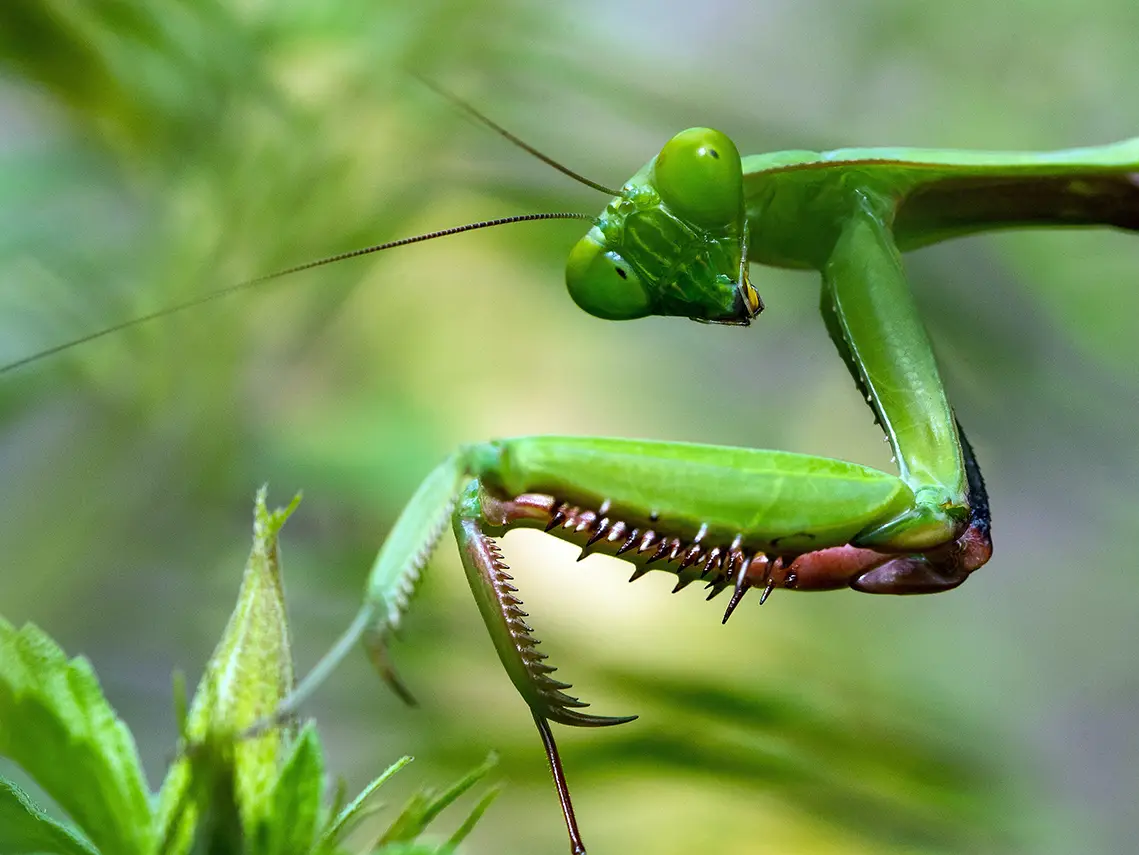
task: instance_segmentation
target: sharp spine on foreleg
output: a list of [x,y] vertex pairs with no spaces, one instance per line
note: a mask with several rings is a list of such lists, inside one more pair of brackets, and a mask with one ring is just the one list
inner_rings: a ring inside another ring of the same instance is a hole
[[561,503],[551,516],[550,520],[546,525],[544,531],[549,532],[563,523],[566,518],[567,504]]
[[661,541],[655,554],[646,561],[646,566],[650,565],[664,557],[666,553],[668,553],[670,545],[671,545],[669,540],[666,539]]
[[700,578],[706,577],[708,573],[718,569],[720,561],[722,557],[722,552],[721,548],[717,546],[708,551],[703,562],[704,565],[700,572]]
[[592,546],[598,541],[605,537],[610,528],[610,521],[608,517],[604,517],[598,524],[595,532],[586,543],[587,548]]
[[[473,535],[479,539],[482,549],[463,553],[474,558],[483,569],[482,579],[488,582],[499,605],[507,634],[524,669],[530,687],[524,694],[535,715],[568,724],[599,726],[621,723],[631,719],[593,716],[575,712],[589,704],[566,693],[572,686],[551,676],[557,668],[544,662],[547,656],[534,648],[541,642],[532,635],[534,629],[522,619],[527,615],[521,608],[521,600],[512,593],[517,590],[510,582],[512,578],[504,569],[501,551],[493,537],[481,531],[479,518],[468,518],[476,526]],[[575,526],[578,510],[562,505],[563,511],[571,521],[567,528]]]
[[742,562],[740,569],[736,572],[735,588],[722,620],[722,625],[726,623],[750,587],[747,578],[747,573],[751,562],[756,557],[750,558],[741,555]]
[[654,546],[657,542],[657,535],[655,531],[651,529],[645,531],[638,545],[637,550],[638,554],[644,553]]
[[637,528],[633,528],[625,541],[620,548],[616,551],[615,555],[619,556],[633,548],[640,535],[640,530]]
[[682,571],[698,562],[704,552],[703,548],[697,540],[685,552],[677,570]]
[[[690,540],[674,535],[666,535],[653,528],[639,528],[611,513],[608,500],[594,507],[577,505],[549,497],[547,531],[560,527],[565,531],[556,535],[580,544],[579,561],[601,548],[611,555],[620,556],[636,551],[630,559],[636,566],[628,581],[633,582],[647,574],[652,565],[669,565],[678,576],[672,592],[679,592],[697,579],[706,580],[709,600],[731,585],[734,590],[724,616],[725,623],[751,586],[763,589],[760,601],[762,605],[777,586],[794,587],[794,574],[789,574],[777,584],[774,575],[777,560],[783,566],[783,557],[772,558],[761,552],[748,553],[743,547],[744,535],[738,532],[729,544],[706,544],[710,528],[709,523],[701,523]],[[660,521],[660,515],[655,512],[648,517],[654,524]],[[759,561],[765,562],[760,574]],[[614,548],[605,548],[602,544],[611,544]]]
[[580,533],[591,529],[597,518],[595,512],[588,510],[573,515],[578,519],[574,528],[575,533]]

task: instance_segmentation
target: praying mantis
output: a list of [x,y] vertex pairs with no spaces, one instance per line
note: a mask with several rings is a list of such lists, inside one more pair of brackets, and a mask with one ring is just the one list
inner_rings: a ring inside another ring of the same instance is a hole
[[359,641],[397,694],[412,701],[389,661],[388,648],[414,597],[429,558],[450,522],[468,581],[503,668],[530,709],[544,745],[573,853],[585,852],[550,722],[583,727],[613,726],[634,719],[586,714],[540,651],[496,539],[514,528],[538,528],[591,552],[618,556],[634,565],[633,580],[656,568],[677,576],[674,592],[701,580],[714,596],[730,588],[725,623],[751,588],[761,589],[761,604],[775,589],[824,590],[847,588],[878,594],[934,593],[956,587],[991,557],[990,516],[985,486],[971,448],[948,400],[901,262],[902,252],[961,235],[1007,227],[1104,225],[1139,231],[1139,140],[1052,153],[986,153],[895,148],[780,152],[743,157],[726,134],[703,127],[682,131],[620,188],[607,188],[557,164],[461,102],[470,115],[558,169],[611,197],[600,216],[577,213],[530,214],[460,226],[327,258],[219,290],[0,367],[1,374],[65,348],[292,272],[449,234],[531,220],[576,218],[592,225],[569,253],[565,279],[573,303],[601,320],[627,320],[660,314],[728,326],[748,326],[765,308],[748,270],[751,263],[821,271],[821,314],[831,338],[892,447],[899,475],[835,459],[777,451],[628,439],[542,436],[489,441],[459,448],[432,471],[409,501],[381,548],[370,573],[362,608],[341,638],[274,715],[253,731],[288,718]]

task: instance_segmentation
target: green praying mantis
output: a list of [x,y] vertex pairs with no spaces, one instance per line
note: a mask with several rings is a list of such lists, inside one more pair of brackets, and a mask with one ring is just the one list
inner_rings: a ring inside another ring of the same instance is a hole
[[616,726],[636,718],[590,715],[539,650],[496,538],[515,528],[538,528],[591,552],[617,556],[634,565],[633,580],[656,568],[676,575],[675,592],[699,579],[716,595],[732,589],[722,620],[727,621],[747,592],[758,587],[762,604],[775,589],[824,590],[847,588],[878,594],[934,593],[955,588],[992,554],[988,498],[974,454],[950,405],[901,263],[902,252],[961,235],[1008,227],[1104,225],[1139,231],[1139,138],[1111,145],[1048,153],[996,153],[888,148],[780,152],[743,157],[725,133],[701,127],[682,131],[618,190],[598,184],[553,161],[472,108],[442,92],[468,114],[560,171],[612,197],[599,216],[576,213],[529,214],[470,224],[345,253],[264,276],[113,326],[0,367],[0,374],[98,337],[295,272],[449,234],[532,220],[584,219],[592,225],[569,253],[565,278],[571,299],[590,315],[613,321],[665,314],[720,325],[747,326],[765,307],[749,276],[750,263],[821,271],[821,314],[834,344],[891,445],[900,472],[895,475],[851,462],[779,451],[615,438],[538,436],[489,441],[459,448],[430,473],[407,504],[379,552],[368,579],[363,606],[341,638],[273,716],[250,730],[257,733],[289,717],[361,640],[383,677],[404,700],[413,701],[389,662],[388,648],[413,599],[432,551],[450,521],[470,587],[502,665],[530,710],[543,742],[574,854],[585,852],[550,723],[588,727]]

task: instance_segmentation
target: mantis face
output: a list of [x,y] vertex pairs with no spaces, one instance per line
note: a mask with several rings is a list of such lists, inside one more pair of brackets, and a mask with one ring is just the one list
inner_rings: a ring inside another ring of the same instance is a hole
[[567,264],[566,281],[571,297],[584,311],[607,320],[633,319],[653,315],[675,315],[705,322],[747,325],[763,308],[762,300],[748,279],[746,221],[744,216],[742,170],[738,149],[724,133],[706,128],[690,128],[674,136],[654,159],[630,179],[572,251]]

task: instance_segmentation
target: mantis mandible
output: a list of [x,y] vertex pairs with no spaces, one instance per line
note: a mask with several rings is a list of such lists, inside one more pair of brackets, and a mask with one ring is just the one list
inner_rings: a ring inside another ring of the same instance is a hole
[[533,714],[550,765],[573,853],[585,853],[550,723],[589,727],[615,726],[634,719],[586,714],[540,651],[496,539],[516,527],[538,528],[591,552],[616,555],[635,566],[630,582],[655,568],[677,575],[674,593],[699,579],[716,595],[730,588],[725,623],[750,589],[759,588],[761,604],[775,589],[826,590],[845,588],[876,594],[934,593],[955,588],[991,557],[989,504],[979,468],[942,385],[930,343],[906,281],[900,253],[960,235],[1008,227],[1104,225],[1139,231],[1139,138],[1105,146],[1046,153],[1001,153],[885,148],[779,152],[741,157],[731,138],[707,127],[683,130],[619,189],[610,189],[561,166],[445,91],[459,108],[545,162],[612,198],[598,217],[577,213],[530,214],[475,223],[344,253],[244,282],[54,347],[0,368],[2,373],[97,337],[301,270],[444,235],[529,220],[578,218],[593,224],[569,253],[565,277],[571,299],[601,320],[628,320],[654,315],[678,316],[712,324],[747,326],[765,307],[749,276],[750,263],[821,271],[821,313],[831,338],[894,451],[898,476],[842,460],[777,451],[615,438],[536,436],[483,442],[459,448],[428,475],[400,515],[371,568],[362,609],[341,638],[261,730],[290,716],[360,640],[385,679],[404,700],[412,701],[387,659],[389,642],[407,611],[433,549],[450,521],[470,587],[503,667]]

